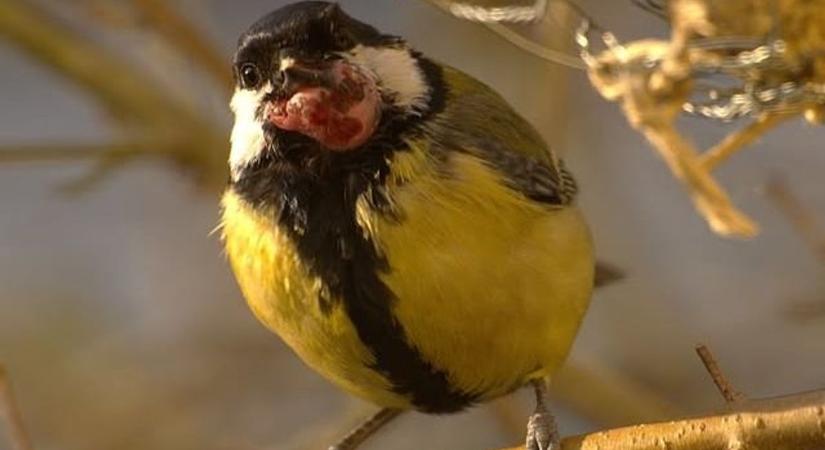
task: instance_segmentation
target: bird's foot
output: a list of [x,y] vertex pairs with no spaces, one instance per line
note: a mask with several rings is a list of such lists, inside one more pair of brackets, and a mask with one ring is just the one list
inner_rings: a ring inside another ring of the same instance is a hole
[[557,450],[560,448],[559,441],[559,436],[553,416],[548,411],[537,411],[528,419],[525,450]]

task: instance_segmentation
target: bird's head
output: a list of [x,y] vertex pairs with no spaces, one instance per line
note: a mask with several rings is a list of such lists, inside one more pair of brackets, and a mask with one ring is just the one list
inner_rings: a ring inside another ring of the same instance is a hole
[[305,1],[286,6],[267,15],[251,26],[240,38],[234,59],[235,91],[231,104],[235,117],[231,140],[230,168],[234,179],[268,152],[277,153],[286,160],[308,158],[319,154],[363,151],[381,131],[382,124],[395,118],[420,116],[428,111],[432,89],[418,56],[400,38],[381,33],[371,26],[356,20],[344,13],[337,4],[318,1]]

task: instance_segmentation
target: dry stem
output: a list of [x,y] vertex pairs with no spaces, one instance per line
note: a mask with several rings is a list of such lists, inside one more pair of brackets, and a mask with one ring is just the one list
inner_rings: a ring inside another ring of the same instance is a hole
[[180,114],[180,108],[164,96],[158,85],[140,76],[140,72],[113,55],[106,49],[62,24],[45,9],[23,0],[4,0],[0,5],[0,36],[6,37],[8,41],[52,67],[91,93],[117,117],[127,117],[154,123],[165,118],[171,120]]
[[798,233],[821,261],[825,264],[825,231],[817,221],[814,211],[809,207],[803,204],[787,185],[784,180],[775,178],[768,183],[766,191],[767,196],[783,214]]
[[[116,153],[104,155],[101,167],[112,167],[111,161],[123,161],[122,146],[139,148],[140,153],[165,156],[182,165],[194,169],[199,181],[211,187],[222,187],[226,178],[226,167],[224,156],[226,149],[225,127],[214,123],[165,90],[130,61],[123,60],[121,56],[62,23],[47,9],[23,0],[5,0],[0,3],[0,35],[37,60],[49,66],[84,89],[118,120],[126,135],[123,139],[128,144],[116,144],[111,148]],[[55,149],[49,153],[60,159],[71,158],[69,152]],[[5,155],[8,159],[25,160],[18,150]],[[98,145],[81,152],[89,155],[102,149]],[[30,156],[29,160],[41,160],[45,154]],[[134,136],[140,136],[141,142],[133,145]]]
[[744,400],[745,396],[734,389],[719,367],[717,362],[710,350],[704,345],[700,345],[696,347],[696,351],[707,371],[716,385],[726,402],[733,403]]
[[[621,103],[628,121],[647,138],[669,165],[671,171],[689,190],[696,208],[716,233],[728,236],[750,237],[758,232],[757,224],[731,203],[726,192],[709,173],[733,155],[779,124],[804,113],[811,123],[820,123],[810,117],[822,117],[822,102],[811,96],[778,104],[744,128],[731,134],[702,155],[676,130],[674,122],[693,91],[693,74],[697,68],[723,67],[722,60],[729,55],[724,51],[692,44],[704,38],[721,42],[725,39],[750,39],[757,43],[777,37],[786,45],[786,51],[781,56],[785,68],[779,70],[761,67],[756,64],[738,69],[743,81],[747,78],[759,87],[761,81],[782,81],[794,86],[817,85],[825,78],[825,59],[820,51],[822,38],[825,34],[825,16],[822,12],[823,1],[784,0],[779,2],[752,1],[670,0],[669,7],[672,30],[670,40],[642,40],[620,45],[608,41],[609,49],[590,59],[589,75],[593,84],[605,98]],[[801,71],[794,68],[812,64],[813,71]]]
[[768,131],[787,120],[798,116],[798,114],[782,113],[767,113],[762,115],[746,127],[742,129],[730,134],[721,142],[701,155],[701,166],[708,172],[712,171],[731,156],[762,136]]
[[132,0],[134,4],[153,27],[173,45],[181,50],[183,54],[202,67],[222,88],[227,94],[233,83],[232,75],[226,57],[216,50],[215,46],[198,30],[196,26],[179,13],[169,4],[168,0]]
[[29,437],[24,426],[22,416],[12,391],[8,374],[4,366],[0,365],[0,414],[5,420],[7,427],[10,442],[14,450],[32,450],[33,448]]

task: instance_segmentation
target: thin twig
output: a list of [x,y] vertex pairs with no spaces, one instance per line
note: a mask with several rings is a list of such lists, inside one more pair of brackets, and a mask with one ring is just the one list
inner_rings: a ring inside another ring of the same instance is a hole
[[641,131],[666,162],[674,175],[684,183],[688,188],[696,208],[705,218],[710,226],[716,233],[726,236],[753,237],[758,233],[758,226],[751,218],[734,206],[726,192],[710,174],[701,167],[696,151],[673,127],[669,125],[642,127]]
[[700,345],[696,347],[696,351],[704,366],[727,403],[734,403],[744,400],[745,396],[734,389],[719,367],[717,362],[708,348],[704,345]]
[[172,126],[176,120],[182,120],[191,114],[164,94],[159,85],[140,75],[141,71],[123,61],[106,48],[63,24],[46,9],[24,0],[3,0],[0,4],[0,35],[32,56],[49,65],[91,93],[117,117],[127,117],[149,123],[167,122]]
[[4,365],[0,365],[0,416],[4,417],[6,423],[11,444],[14,450],[33,450],[32,444],[23,422],[22,415],[13,394],[9,377]]
[[227,62],[227,57],[219,52],[216,48],[194,24],[173,8],[167,0],[132,0],[134,5],[154,28],[172,44],[180,49],[185,56],[201,66],[220,86],[224,93],[228,94],[233,83],[232,75]]
[[734,154],[757,139],[761,137],[768,131],[777,126],[785,121],[798,116],[798,113],[767,113],[762,115],[746,127],[726,136],[725,139],[701,155],[700,162],[703,168],[708,171],[712,171]]
[[825,229],[818,223],[815,212],[803,203],[782,178],[774,177],[768,183],[765,191],[767,196],[787,219],[796,231],[812,250],[819,259],[825,264]]
[[222,187],[226,178],[225,147],[227,128],[203,115],[163,88],[142,70],[101,44],[64,24],[48,9],[25,0],[3,0],[0,4],[0,36],[83,88],[119,121],[128,136],[139,136],[146,141],[164,143],[164,145],[145,145],[140,149],[148,155],[165,156],[191,170],[200,184],[214,188]]

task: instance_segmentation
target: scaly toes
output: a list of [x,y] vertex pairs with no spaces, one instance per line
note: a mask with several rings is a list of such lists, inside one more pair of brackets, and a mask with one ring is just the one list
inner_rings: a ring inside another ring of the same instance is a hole
[[559,448],[558,444],[559,440],[554,419],[547,413],[536,413],[530,416],[527,426],[527,434],[525,446],[526,450],[556,450]]

